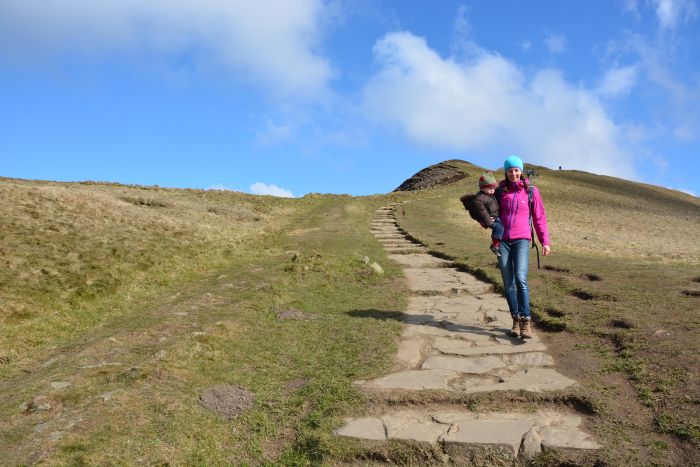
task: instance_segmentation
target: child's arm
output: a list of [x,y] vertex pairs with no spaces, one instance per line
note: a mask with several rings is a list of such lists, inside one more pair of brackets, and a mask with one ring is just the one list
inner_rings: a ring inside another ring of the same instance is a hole
[[482,227],[487,228],[489,227],[494,223],[486,208],[482,199],[477,198],[474,203],[479,219],[478,220]]

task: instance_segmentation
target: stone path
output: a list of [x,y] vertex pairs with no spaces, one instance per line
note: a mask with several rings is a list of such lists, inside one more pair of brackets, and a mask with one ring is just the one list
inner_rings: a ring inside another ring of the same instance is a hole
[[[375,237],[384,245],[391,259],[401,264],[413,294],[405,311],[405,326],[396,359],[396,372],[370,381],[355,382],[365,391],[404,391],[441,390],[464,394],[495,391],[518,390],[537,392],[559,390],[575,385],[575,381],[555,371],[553,359],[537,335],[527,341],[507,336],[511,321],[505,299],[492,291],[491,285],[450,267],[450,262],[429,255],[424,247],[410,241],[397,226],[391,205],[377,210],[370,228]],[[456,462],[509,464],[535,455],[543,449],[596,449],[600,447],[581,427],[581,416],[541,409],[535,413],[476,413],[452,407],[435,406],[408,410],[398,408],[384,415],[346,420],[346,424],[336,431],[336,435],[369,440],[401,439],[440,445],[448,457]]]

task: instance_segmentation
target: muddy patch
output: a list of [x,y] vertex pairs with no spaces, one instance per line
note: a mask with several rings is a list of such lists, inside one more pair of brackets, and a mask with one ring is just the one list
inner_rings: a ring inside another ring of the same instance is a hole
[[545,312],[548,316],[557,318],[561,318],[565,316],[567,314],[557,309],[549,307],[551,308],[545,308]]
[[635,327],[634,323],[622,318],[617,318],[619,319],[613,319],[610,323],[613,328],[624,329],[631,329]]
[[590,292],[586,291],[582,289],[576,289],[572,291],[571,290],[570,295],[571,295],[582,300],[588,301],[589,300],[597,300],[610,301],[612,302],[617,301],[617,298],[611,295],[607,294],[594,294]]
[[549,271],[561,273],[570,273],[569,269],[548,265],[544,265],[542,269]]
[[228,420],[232,419],[249,409],[253,406],[255,398],[254,394],[237,385],[218,385],[202,390],[200,397],[200,404],[220,416]]

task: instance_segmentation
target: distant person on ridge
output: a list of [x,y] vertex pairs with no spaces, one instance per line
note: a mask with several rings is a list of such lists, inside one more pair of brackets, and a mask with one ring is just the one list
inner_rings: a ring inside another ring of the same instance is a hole
[[529,250],[533,226],[543,249],[543,255],[548,256],[551,252],[545,209],[538,188],[529,185],[529,180],[523,178],[523,163],[520,157],[513,155],[504,160],[505,180],[501,181],[495,193],[500,209],[499,215],[504,229],[503,238],[500,244],[500,256],[498,256],[498,264],[503,280],[506,297],[513,323],[510,335],[527,339],[532,337],[529,293],[527,276],[529,263]]
[[492,173],[487,172],[479,177],[478,185],[480,191],[472,195],[464,195],[460,199],[472,218],[479,222],[482,228],[492,228],[492,242],[490,248],[495,255],[500,256],[500,250],[499,245],[503,235],[503,226],[499,217],[499,206],[494,194],[496,188],[498,183]]

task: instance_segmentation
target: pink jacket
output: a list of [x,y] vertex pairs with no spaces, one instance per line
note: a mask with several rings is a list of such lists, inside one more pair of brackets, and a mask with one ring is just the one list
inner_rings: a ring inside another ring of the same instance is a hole
[[[500,186],[504,188],[499,204],[499,216],[504,227],[503,240],[512,241],[522,239],[532,240],[529,221],[528,194],[522,181],[515,184],[508,183],[501,181]],[[532,216],[534,228],[541,245],[550,245],[545,209],[537,187],[532,186],[533,210]]]

